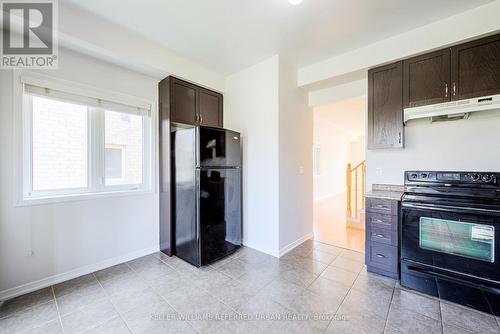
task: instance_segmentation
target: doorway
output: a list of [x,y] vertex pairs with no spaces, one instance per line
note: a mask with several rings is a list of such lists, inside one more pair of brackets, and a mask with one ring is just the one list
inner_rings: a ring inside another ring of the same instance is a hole
[[313,214],[314,236],[315,240],[336,246],[364,253],[365,240],[364,197],[366,179],[366,170],[365,155],[366,151],[365,120],[366,96],[361,96],[313,108]]

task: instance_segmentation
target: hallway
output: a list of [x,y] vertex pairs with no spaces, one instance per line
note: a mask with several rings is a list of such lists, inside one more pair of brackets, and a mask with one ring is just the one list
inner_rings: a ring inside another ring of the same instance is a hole
[[314,231],[314,238],[317,241],[360,252],[364,252],[365,242],[365,230],[361,229],[346,227],[346,194],[342,193],[323,201],[315,202],[313,207]]

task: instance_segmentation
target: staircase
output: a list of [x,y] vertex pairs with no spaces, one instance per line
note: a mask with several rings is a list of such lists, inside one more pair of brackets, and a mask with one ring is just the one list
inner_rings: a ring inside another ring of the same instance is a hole
[[348,227],[351,227],[364,229],[364,217],[365,201],[364,194],[366,190],[366,159],[354,167],[349,163],[347,164],[346,175],[347,197],[347,206],[346,215]]

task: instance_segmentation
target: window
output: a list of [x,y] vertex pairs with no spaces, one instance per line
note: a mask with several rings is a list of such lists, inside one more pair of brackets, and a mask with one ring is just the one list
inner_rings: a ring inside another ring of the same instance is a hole
[[35,85],[24,83],[23,110],[23,199],[27,200],[89,194],[145,190],[150,188],[150,166],[149,157],[151,126],[150,105],[131,105],[127,103],[119,103]]
[[143,120],[141,116],[133,115],[127,115],[124,118],[122,113],[105,110],[105,145],[106,153],[105,157],[106,165],[106,185],[131,184],[138,184],[142,183],[143,151]]
[[32,117],[32,163],[33,191],[80,188],[86,187],[88,183],[88,166],[87,162],[88,148],[88,109],[79,105],[52,100],[33,96],[32,101],[33,110]]
[[320,146],[317,144],[316,143],[313,147],[313,175],[320,175]]

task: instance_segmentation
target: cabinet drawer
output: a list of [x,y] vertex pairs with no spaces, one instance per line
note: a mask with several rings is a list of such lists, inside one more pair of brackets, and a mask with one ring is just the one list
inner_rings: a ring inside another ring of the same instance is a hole
[[367,265],[375,267],[391,272],[397,272],[398,264],[398,247],[394,246],[376,242],[371,242],[367,256]]
[[384,214],[397,215],[398,205],[398,201],[391,200],[385,199],[371,198],[367,198],[366,201],[366,211],[369,212],[382,213]]
[[383,228],[389,228],[395,230],[397,230],[398,222],[398,217],[393,215],[376,213],[370,212],[366,212],[366,226],[377,226]]
[[368,227],[367,231],[369,231],[369,237],[372,242],[377,242],[394,246],[398,245],[397,231],[396,230],[378,225],[372,225]]

